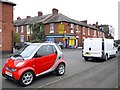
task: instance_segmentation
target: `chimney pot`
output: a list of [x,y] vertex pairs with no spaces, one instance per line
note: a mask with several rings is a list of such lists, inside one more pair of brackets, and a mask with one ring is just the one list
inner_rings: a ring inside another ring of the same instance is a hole
[[95,23],[98,25],[98,22]]
[[52,12],[53,15],[58,14],[58,9],[54,8],[53,7]]
[[27,19],[31,18],[31,16],[26,16]]
[[18,17],[17,16],[17,20],[20,20],[22,18]]
[[38,16],[42,16],[43,14],[40,10],[38,13]]
[[98,27],[98,22],[96,22],[96,27]]
[[82,20],[84,21],[80,21],[86,23],[87,25],[87,20]]

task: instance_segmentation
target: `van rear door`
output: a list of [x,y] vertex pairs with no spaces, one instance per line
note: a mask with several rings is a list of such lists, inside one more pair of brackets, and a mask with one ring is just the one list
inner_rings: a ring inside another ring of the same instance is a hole
[[101,57],[102,55],[102,38],[86,38],[88,39],[84,39],[84,45],[83,52],[83,56],[88,57]]

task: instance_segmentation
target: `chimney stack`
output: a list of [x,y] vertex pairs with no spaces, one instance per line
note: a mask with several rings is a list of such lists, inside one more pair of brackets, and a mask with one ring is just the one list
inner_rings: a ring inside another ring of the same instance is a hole
[[96,26],[94,23],[93,26]]
[[38,13],[38,16],[42,16],[43,14],[40,10]]
[[84,21],[80,21],[86,23],[87,25],[87,20],[82,20]]
[[53,15],[58,14],[58,9],[54,8],[53,7],[52,12]]
[[96,22],[96,27],[98,27],[98,22]]
[[31,18],[31,16],[26,16],[27,19]]
[[20,20],[22,18],[18,17],[17,16],[17,20]]

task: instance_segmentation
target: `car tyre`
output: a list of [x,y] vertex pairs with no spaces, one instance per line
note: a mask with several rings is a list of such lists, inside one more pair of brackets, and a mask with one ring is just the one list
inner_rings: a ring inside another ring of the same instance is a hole
[[108,59],[108,55],[105,55],[105,61],[109,60]]
[[25,71],[27,72],[23,73],[20,79],[20,84],[24,87],[29,85],[32,84],[33,80],[34,80],[34,76],[33,72],[29,71]]
[[62,63],[60,64],[59,64],[55,71],[58,76],[60,76],[64,74],[65,72],[65,65],[66,64]]
[[89,58],[88,57],[84,57],[84,60],[87,61],[88,61]]

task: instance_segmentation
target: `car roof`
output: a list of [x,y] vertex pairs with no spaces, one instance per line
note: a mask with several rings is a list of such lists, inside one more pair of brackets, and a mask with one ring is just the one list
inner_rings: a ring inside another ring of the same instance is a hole
[[31,45],[39,45],[37,46],[42,45],[55,45],[55,43],[31,43]]

